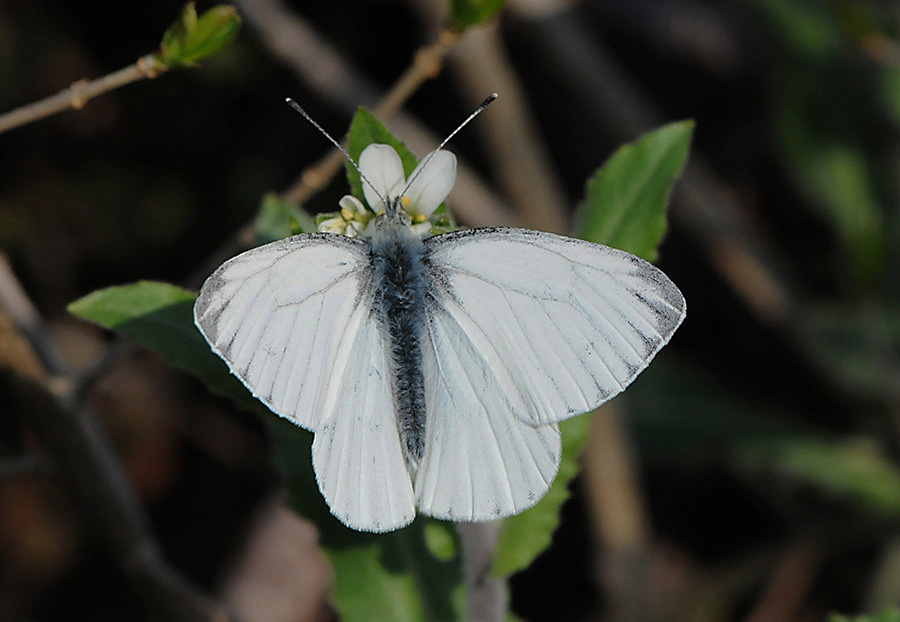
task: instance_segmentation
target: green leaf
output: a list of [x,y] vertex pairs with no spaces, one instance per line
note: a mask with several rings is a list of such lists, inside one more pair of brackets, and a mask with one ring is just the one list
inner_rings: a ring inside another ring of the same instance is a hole
[[541,552],[548,547],[559,522],[559,512],[562,505],[570,496],[568,486],[579,470],[577,458],[587,437],[592,415],[585,414],[563,421],[560,425],[562,437],[562,455],[559,472],[545,497],[533,508],[503,521],[495,553],[495,560],[492,575],[498,577],[509,576],[528,567]]
[[666,125],[641,137],[634,143],[620,147],[587,183],[586,197],[578,209],[579,235],[584,239],[622,249],[652,261],[656,260],[656,249],[666,231],[666,206],[672,186],[682,170],[686,161],[694,125],[693,121],[683,121]]
[[233,40],[240,28],[241,20],[235,8],[229,5],[216,5],[198,16],[194,3],[190,2],[184,7],[181,17],[173,23],[164,34],[159,51],[155,56],[155,60],[167,69],[193,66],[199,61],[216,53]]
[[[410,175],[419,160],[406,146],[403,142],[394,137],[384,124],[365,108],[360,107],[352,120],[348,136],[348,152],[354,161],[358,162],[360,154],[369,145],[373,143],[387,144],[394,147],[401,159],[405,175]],[[348,161],[346,164],[347,178],[351,189],[351,193],[364,203],[366,203],[362,188],[359,172]]]
[[506,0],[451,0],[449,10],[449,16],[455,30],[462,31],[469,27],[487,22],[493,18],[506,5]]
[[310,215],[300,208],[283,199],[280,195],[274,192],[270,192],[265,195],[254,222],[254,227],[258,244],[263,244],[285,238],[295,234],[316,231],[316,226],[314,220]]
[[[877,276],[883,265],[885,254],[884,215],[876,189],[875,170],[878,164],[871,162],[861,138],[841,136],[834,128],[839,122],[838,113],[822,104],[819,94],[831,76],[815,76],[812,70],[806,75],[797,75],[790,86],[784,86],[777,108],[777,136],[782,156],[790,173],[801,191],[841,237],[853,262],[856,276],[865,281]],[[860,88],[854,85],[843,90]]]
[[158,352],[172,364],[192,372],[206,382],[213,391],[231,398],[240,406],[249,410],[259,410],[260,404],[228,370],[223,361],[213,353],[193,323],[193,305],[197,294],[167,283],[142,281],[134,284],[98,290],[70,304],[67,309],[74,315],[114,331]]

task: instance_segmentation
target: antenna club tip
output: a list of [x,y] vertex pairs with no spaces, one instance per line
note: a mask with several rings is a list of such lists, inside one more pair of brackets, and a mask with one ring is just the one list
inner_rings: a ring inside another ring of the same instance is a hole
[[494,92],[484,99],[478,109],[479,112],[495,101],[498,97],[498,93]]

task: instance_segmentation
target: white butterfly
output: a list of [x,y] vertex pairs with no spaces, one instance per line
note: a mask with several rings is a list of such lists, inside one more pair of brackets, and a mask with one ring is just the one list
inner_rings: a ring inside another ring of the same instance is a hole
[[360,156],[359,170],[373,187],[363,186],[367,202],[383,212],[362,226],[364,206],[357,199],[343,199],[344,216],[323,223],[323,228],[356,236],[327,233],[301,234],[253,249],[225,262],[203,285],[194,309],[195,322],[213,349],[254,395],[278,414],[315,433],[312,456],[319,488],[334,515],[353,529],[383,533],[409,524],[419,512],[455,522],[492,520],[516,514],[538,503],[556,476],[561,451],[558,421],[593,410],[623,390],[664,346],[685,317],[685,298],[665,274],[644,260],[620,250],[552,234],[516,228],[480,228],[432,236],[414,230],[407,212],[427,216],[445,199],[455,180],[456,158],[441,150],[423,160],[407,188],[399,155],[388,145],[370,145]]

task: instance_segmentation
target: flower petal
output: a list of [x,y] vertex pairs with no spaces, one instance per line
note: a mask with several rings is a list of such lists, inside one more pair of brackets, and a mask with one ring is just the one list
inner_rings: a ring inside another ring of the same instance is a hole
[[[445,151],[439,151],[424,157],[409,178],[413,180],[405,195],[409,201],[409,209],[429,217],[434,211],[446,198],[455,183],[457,159],[452,153]],[[419,175],[418,172],[426,163],[427,167]]]
[[384,211],[387,206],[382,206],[382,202],[378,195],[380,193],[383,198],[389,201],[400,192],[405,184],[405,180],[402,162],[394,148],[388,145],[372,143],[364,149],[359,158],[359,167],[363,174],[375,188],[370,187],[364,180],[361,184],[367,203],[376,212]]
[[[349,195],[344,195],[339,201],[338,203],[341,208],[342,216],[349,220],[353,215],[360,214],[365,214],[367,211],[364,205],[355,196]],[[349,213],[345,215],[345,211]]]

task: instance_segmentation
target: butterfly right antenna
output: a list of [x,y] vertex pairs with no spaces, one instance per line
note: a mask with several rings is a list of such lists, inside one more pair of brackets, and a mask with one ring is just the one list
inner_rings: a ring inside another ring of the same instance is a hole
[[[386,200],[367,177],[365,176],[356,162],[344,148],[326,131],[298,104],[292,99],[288,97],[285,102],[304,117],[309,122],[335,146],[339,150],[358,172],[361,178],[375,193],[387,208],[388,203]],[[367,206],[371,211],[376,212],[371,206]]]
[[415,179],[419,176],[426,167],[431,158],[443,148],[456,134],[479,114],[489,105],[499,97],[496,92],[488,96],[458,127],[445,138],[435,150],[431,152],[428,156],[422,163],[415,175],[408,182],[401,195],[405,195]]

